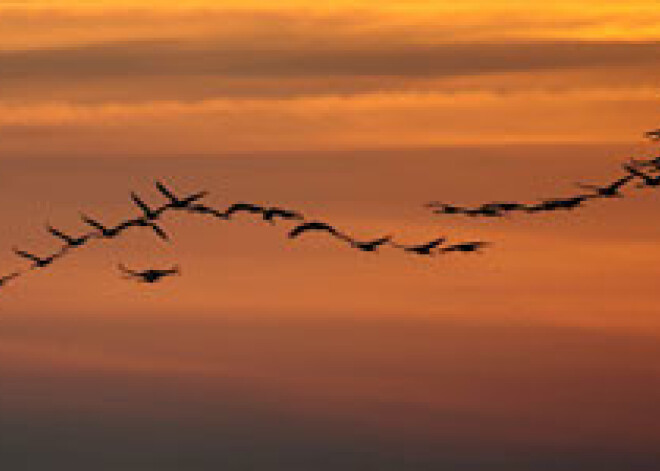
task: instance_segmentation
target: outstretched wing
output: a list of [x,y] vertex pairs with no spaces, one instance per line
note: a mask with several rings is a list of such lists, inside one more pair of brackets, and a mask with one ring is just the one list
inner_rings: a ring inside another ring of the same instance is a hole
[[153,223],[148,224],[148,225],[160,238],[164,240],[169,241],[169,237],[167,233],[159,226]]
[[80,217],[84,222],[93,227],[94,227],[99,230],[104,231],[105,227],[97,221],[81,213]]
[[68,242],[72,241],[72,238],[53,227],[51,225],[47,225],[46,228],[48,232],[57,237]]
[[150,216],[152,214],[152,210],[135,192],[131,192],[131,198],[132,200],[145,214],[146,215]]
[[120,263],[118,266],[119,270],[123,272],[128,275],[133,276],[140,276],[140,274],[139,273],[128,268],[124,265]]
[[156,180],[155,184],[158,190],[165,196],[172,201],[178,201],[178,198],[161,182]]
[[329,233],[338,238],[343,240],[352,241],[352,239],[345,235],[341,233],[333,227],[325,223],[319,222],[309,222],[297,226],[289,232],[288,237],[292,239],[295,238],[308,231],[324,231]]
[[226,210],[224,214],[228,216],[236,212],[244,211],[245,212],[255,213],[264,212],[265,208],[261,206],[249,203],[234,203]]
[[189,196],[182,200],[182,203],[188,205],[203,198],[208,195],[209,191],[200,191],[202,192],[195,193]]
[[27,252],[14,247],[13,250],[16,254],[22,257],[39,263],[40,259],[34,255]]

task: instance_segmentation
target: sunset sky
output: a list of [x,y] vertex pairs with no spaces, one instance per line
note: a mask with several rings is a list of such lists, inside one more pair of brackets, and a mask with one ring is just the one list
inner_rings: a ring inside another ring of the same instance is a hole
[[[110,224],[139,215],[128,195],[135,190],[153,205],[164,202],[152,183],[161,178],[182,193],[209,190],[206,203],[220,208],[237,201],[280,205],[332,223],[364,239],[391,233],[402,244],[438,238],[493,241],[483,254],[425,258],[386,248],[377,254],[361,253],[323,236],[286,240],[291,223],[265,224],[245,214],[228,223],[186,214],[168,214],[162,223],[173,239],[169,245],[138,229],[115,241],[95,241],[44,271],[30,273],[0,290],[0,467],[13,471],[436,471],[624,471],[660,469],[660,294],[660,192],[630,187],[626,198],[593,202],[578,212],[484,220],[434,215],[422,205],[432,200],[474,205],[493,200],[530,201],[579,193],[576,183],[608,183],[622,174],[621,161],[657,155],[658,148],[641,135],[660,126],[660,7],[657,1],[555,1],[545,6],[526,1],[150,1],[0,0],[0,192],[3,220],[0,236],[0,276],[27,265],[10,251],[14,245],[43,255],[57,250],[58,242],[43,229],[47,223],[74,234],[87,230],[78,217],[81,211]],[[119,262],[135,268],[182,266],[182,276],[145,287],[120,278]]]

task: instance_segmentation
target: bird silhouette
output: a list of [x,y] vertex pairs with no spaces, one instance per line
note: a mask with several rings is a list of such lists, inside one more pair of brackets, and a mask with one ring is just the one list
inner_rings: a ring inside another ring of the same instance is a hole
[[580,195],[561,199],[555,199],[554,203],[557,209],[569,210],[573,210],[581,206],[587,200],[591,199],[591,197],[587,195]]
[[173,209],[184,209],[188,208],[191,204],[208,195],[208,191],[202,191],[188,196],[182,199],[178,197],[160,181],[156,181],[156,187],[163,195],[169,199],[169,203],[166,204],[163,210],[168,208]]
[[403,245],[392,243],[392,247],[393,246],[402,250],[420,255],[434,255],[433,250],[440,246],[446,241],[446,237],[440,237],[427,243],[419,245]]
[[632,166],[628,165],[624,165],[624,167],[630,174],[643,180],[643,184],[638,187],[656,187],[660,186],[660,176],[652,176],[643,172]]
[[492,202],[490,203],[485,203],[482,207],[495,209],[496,210],[508,212],[510,211],[521,210],[525,208],[525,204],[516,202]]
[[105,238],[113,238],[118,236],[118,235],[129,227],[131,227],[131,225],[124,223],[118,225],[114,227],[108,227],[96,220],[82,213],[79,215],[84,222],[98,231],[97,235],[99,234]]
[[31,269],[33,269],[46,267],[50,265],[56,260],[65,254],[67,250],[67,246],[63,248],[57,252],[45,258],[37,256],[33,254],[26,251],[20,250],[14,246],[13,251],[18,255],[33,262]]
[[273,224],[275,223],[275,218],[278,218],[286,220],[304,220],[304,217],[301,213],[294,211],[276,207],[271,207],[263,210],[263,218],[264,220]]
[[143,212],[145,219],[150,220],[154,220],[158,219],[168,206],[166,205],[156,209],[152,208],[143,201],[134,191],[130,193],[132,200],[139,209]]
[[477,217],[502,217],[503,215],[502,211],[495,207],[490,204],[485,204],[477,208],[466,209],[462,212],[468,216]]
[[85,234],[81,236],[77,237],[73,237],[64,233],[50,225],[47,225],[46,228],[49,233],[58,238],[64,241],[68,247],[73,248],[79,247],[85,244],[92,236],[92,234]]
[[392,239],[391,235],[386,236],[382,237],[369,241],[358,241],[351,239],[350,244],[352,247],[362,251],[369,252],[375,252],[379,247],[390,243]]
[[140,227],[149,228],[153,230],[155,234],[165,241],[169,241],[169,237],[167,233],[158,225],[151,221],[149,221],[143,218],[135,218],[122,222],[118,227],[126,228],[131,227]]
[[186,209],[188,212],[206,215],[210,215],[220,219],[229,219],[229,217],[224,213],[220,211],[215,208],[201,204],[192,204],[186,207]]
[[654,129],[656,130],[649,131],[644,133],[644,136],[653,141],[660,141],[660,129]]
[[114,227],[108,227],[84,214],[81,214],[81,218],[84,222],[93,227],[96,228],[101,237],[106,238],[115,238],[124,231],[132,227],[146,227],[151,228],[162,240],[169,240],[168,236],[162,228],[154,223],[143,218],[136,218],[127,220],[120,223]]
[[0,287],[4,286],[15,279],[23,275],[22,274],[21,272],[13,272],[13,273],[0,277]]
[[317,222],[309,222],[301,224],[292,229],[288,234],[288,237],[291,239],[297,238],[302,234],[306,232],[315,231],[327,232],[337,238],[347,242],[352,243],[353,241],[350,237],[338,231],[337,229],[326,223],[315,221]]
[[435,208],[433,212],[437,214],[458,214],[463,213],[467,210],[466,208],[448,204],[434,202],[426,205],[429,207]]
[[623,196],[620,191],[620,189],[635,177],[632,175],[627,175],[623,177],[606,186],[601,187],[593,185],[590,185],[579,183],[577,185],[582,188],[592,190],[596,192],[593,196],[603,197],[608,198],[617,197],[621,197]]
[[466,252],[464,253],[473,252],[478,252],[484,247],[491,244],[489,242],[477,241],[472,242],[467,242],[455,244],[446,247],[440,250],[442,253],[457,252]]
[[123,264],[119,264],[118,267],[126,276],[139,282],[146,283],[155,283],[166,277],[180,274],[180,266],[175,266],[169,269],[149,269],[141,271],[132,270],[128,268]]
[[224,214],[227,218],[231,218],[234,213],[243,212],[254,214],[262,214],[266,211],[265,207],[255,204],[249,203],[239,202],[235,203],[228,207]]
[[660,171],[660,156],[649,159],[631,159],[630,164],[641,167],[650,167]]

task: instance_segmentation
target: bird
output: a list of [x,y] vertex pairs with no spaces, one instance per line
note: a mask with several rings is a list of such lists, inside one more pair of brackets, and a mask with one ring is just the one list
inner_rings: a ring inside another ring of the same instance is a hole
[[102,237],[109,238],[113,238],[119,235],[123,230],[127,229],[130,225],[123,223],[117,226],[111,228],[107,227],[101,223],[94,219],[82,213],[81,212],[80,216],[83,221],[90,226],[95,228]]
[[118,267],[127,277],[134,279],[139,282],[146,283],[156,283],[165,277],[180,274],[180,268],[178,265],[168,269],[149,269],[141,271],[137,271],[127,268],[124,264],[119,264]]
[[133,202],[141,209],[144,214],[144,218],[148,220],[157,220],[166,208],[168,206],[166,205],[156,209],[152,208],[143,201],[135,192],[131,192],[130,194]]
[[620,193],[620,189],[626,184],[634,178],[634,175],[627,175],[623,177],[604,187],[600,187],[593,185],[588,185],[580,183],[576,184],[581,188],[593,190],[596,192],[594,196],[611,198],[614,197],[620,197],[624,196]]
[[66,234],[50,225],[46,226],[47,231],[57,238],[61,239],[65,242],[68,247],[73,248],[79,247],[86,243],[93,235],[89,233],[78,237],[73,237]]
[[583,204],[583,203],[588,200],[592,198],[587,195],[580,195],[572,197],[561,199],[554,199],[554,206],[558,209],[568,210],[572,210],[577,208]]
[[451,245],[440,250],[442,253],[455,252],[479,252],[481,248],[491,244],[488,242],[477,241],[473,242],[467,242]]
[[159,191],[170,200],[163,208],[163,210],[170,209],[184,209],[188,208],[191,204],[208,195],[207,191],[198,192],[181,199],[174,195],[174,193],[170,190],[160,181],[156,181],[156,186]]
[[644,136],[649,139],[653,141],[660,141],[660,129],[654,129],[656,130],[649,131],[644,133]]
[[21,272],[13,272],[13,273],[0,277],[0,287],[4,286],[15,279],[23,275],[22,274]]
[[339,239],[352,243],[353,241],[350,237],[338,231],[337,229],[326,223],[316,221],[312,222],[307,222],[299,225],[292,229],[288,234],[288,238],[293,239],[297,238],[302,234],[306,232],[313,231],[322,231],[327,232]]
[[624,167],[630,174],[643,180],[643,184],[639,187],[656,187],[660,186],[660,176],[652,176],[645,173],[639,170],[632,166],[628,165],[624,165]]
[[448,204],[434,202],[426,206],[430,207],[435,208],[433,212],[436,214],[458,214],[466,212],[466,208]]
[[356,241],[351,239],[350,243],[352,247],[366,252],[375,252],[381,246],[390,243],[392,239],[391,235],[386,236],[382,237],[369,241]]
[[660,170],[660,156],[649,159],[632,159],[630,160],[630,164],[637,166],[646,167],[652,167],[658,170]]
[[467,209],[462,212],[469,216],[476,217],[480,216],[487,217],[502,217],[503,215],[500,209],[495,207],[490,204],[485,204],[477,208]]
[[504,211],[509,212],[507,211],[521,210],[525,208],[525,204],[514,202],[491,202],[493,203],[488,203],[482,206],[483,207],[492,208],[496,210]]
[[32,269],[48,267],[51,264],[57,259],[64,255],[67,251],[67,247],[62,248],[57,252],[45,258],[39,257],[33,254],[19,249],[14,246],[13,250],[16,254],[33,262]]
[[305,219],[301,213],[291,210],[275,207],[271,207],[263,210],[263,219],[271,224],[275,224],[275,217],[282,219],[289,220],[299,220],[301,221]]
[[419,245],[403,245],[392,243],[392,246],[399,248],[405,251],[421,255],[434,255],[433,249],[437,248],[447,240],[445,237],[439,237],[427,243]]
[[169,242],[169,236],[161,227],[154,223],[143,218],[135,218],[122,222],[118,227],[124,228],[133,227],[141,227],[150,228],[162,239]]
[[266,208],[262,206],[250,203],[239,202],[233,204],[227,208],[223,214],[229,219],[234,213],[241,212],[246,212],[254,214],[263,214],[266,210]]
[[202,214],[206,215],[210,215],[220,219],[229,219],[229,216],[222,212],[212,207],[201,204],[192,204],[186,207],[187,212]]

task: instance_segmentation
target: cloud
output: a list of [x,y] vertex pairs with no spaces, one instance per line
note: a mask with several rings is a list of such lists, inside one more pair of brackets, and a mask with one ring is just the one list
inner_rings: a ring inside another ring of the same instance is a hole
[[397,44],[373,45],[319,44],[292,46],[267,46],[229,45],[207,42],[150,41],[129,41],[106,44],[20,51],[7,51],[0,53],[0,80],[76,80],[149,76],[178,76],[263,77],[278,78],[336,76],[444,77],[554,69],[654,64],[660,54],[660,42],[584,42],[576,41],[487,43]]

